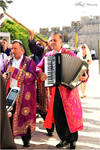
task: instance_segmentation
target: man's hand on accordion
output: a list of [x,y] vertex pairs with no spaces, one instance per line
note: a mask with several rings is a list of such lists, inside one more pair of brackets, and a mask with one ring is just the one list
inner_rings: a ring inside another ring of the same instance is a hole
[[47,79],[47,75],[43,72],[39,75],[39,78],[42,80],[40,81],[45,81]]
[[88,74],[85,72],[84,71],[84,75],[80,76],[80,81],[84,81],[88,78]]

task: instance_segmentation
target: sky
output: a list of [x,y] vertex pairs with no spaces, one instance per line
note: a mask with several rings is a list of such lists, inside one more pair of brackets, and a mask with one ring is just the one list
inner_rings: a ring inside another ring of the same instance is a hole
[[36,31],[34,32],[39,32],[39,28],[49,28],[49,31],[51,27],[58,27],[62,28],[64,26],[71,26],[71,22],[74,21],[79,21],[82,16],[91,16],[89,17],[96,16],[100,16],[100,0],[13,0],[13,3],[9,5],[8,6],[8,10],[7,8],[6,12],[17,20],[24,25],[30,29]]

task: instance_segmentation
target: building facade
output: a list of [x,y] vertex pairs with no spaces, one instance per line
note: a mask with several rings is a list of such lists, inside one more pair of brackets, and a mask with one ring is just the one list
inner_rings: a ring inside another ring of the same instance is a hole
[[51,32],[57,31],[62,33],[64,41],[65,44],[67,42],[70,46],[71,48],[72,46],[77,48],[80,44],[85,43],[87,44],[90,50],[93,49],[95,49],[97,58],[98,56],[99,45],[100,35],[100,16],[96,16],[92,17],[84,16],[85,17],[81,17],[80,21],[73,21],[71,24],[71,26],[66,26],[62,28],[62,29],[61,31],[59,27],[52,27],[50,31],[49,30],[48,28],[42,28],[40,29],[40,33],[46,36],[49,36]]
[[0,40],[4,38],[5,39],[7,40],[8,44],[10,44],[10,33],[6,32],[0,32]]

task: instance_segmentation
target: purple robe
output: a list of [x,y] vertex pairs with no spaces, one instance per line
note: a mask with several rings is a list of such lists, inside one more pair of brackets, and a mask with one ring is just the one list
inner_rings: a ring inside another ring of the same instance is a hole
[[[31,129],[31,133],[35,130],[36,122],[36,89],[35,82],[36,76],[35,72],[36,68],[34,61],[32,59],[25,56],[24,55],[22,62],[21,60],[20,69],[15,68],[14,73],[13,71],[12,78],[18,80],[18,85],[21,89],[19,95],[16,100],[16,109],[13,118],[13,135],[16,136],[25,135],[27,131],[27,128],[30,127]],[[6,65],[4,69],[6,72],[7,67]]]

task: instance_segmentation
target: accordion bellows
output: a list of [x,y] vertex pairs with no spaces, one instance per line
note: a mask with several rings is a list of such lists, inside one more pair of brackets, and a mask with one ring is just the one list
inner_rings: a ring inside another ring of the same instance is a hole
[[85,71],[86,69],[87,71],[88,65],[85,61],[84,61],[77,57],[70,56],[66,54],[63,54],[59,53],[54,56],[51,56],[45,57],[44,63],[45,73],[46,73],[48,78],[46,79],[45,83],[45,87],[55,86],[59,85],[63,85],[69,87],[71,89],[73,89],[80,84],[81,84],[80,77]]

